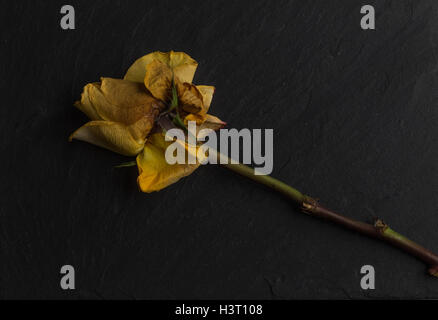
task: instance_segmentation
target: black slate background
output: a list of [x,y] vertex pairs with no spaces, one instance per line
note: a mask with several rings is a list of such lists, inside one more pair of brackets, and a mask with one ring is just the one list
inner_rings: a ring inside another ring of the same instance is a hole
[[[424,265],[399,250],[304,215],[277,195],[216,166],[203,167],[189,177],[163,191],[148,195],[137,192],[135,168],[116,170],[111,167],[128,159],[81,142],[67,143],[68,135],[88,120],[72,106],[86,83],[96,81],[102,76],[121,77],[135,59],[152,51],[184,50],[200,62],[194,83],[215,85],[217,89],[211,110],[233,128],[274,128],[274,175],[323,201],[326,205],[351,217],[367,221],[380,216],[395,229],[438,252],[437,143],[438,127],[437,21],[438,7],[435,0],[327,1],[130,1],[69,1],[76,8],[76,30],[66,31],[59,28],[61,1],[2,1],[0,13],[1,99],[0,118],[1,176],[0,237],[0,298],[118,298],[127,299],[220,298],[277,299],[316,298],[438,298],[438,281],[426,275]],[[377,14],[377,31],[364,31],[359,27],[361,5],[374,4]],[[76,267],[76,291],[61,291],[59,269],[66,263]],[[360,290],[360,268],[367,263],[376,268],[376,291]]]

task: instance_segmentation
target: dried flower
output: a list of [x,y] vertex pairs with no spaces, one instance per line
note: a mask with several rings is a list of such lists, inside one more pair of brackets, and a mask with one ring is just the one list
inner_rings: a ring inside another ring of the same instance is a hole
[[216,130],[226,124],[216,117],[208,114],[215,89],[213,86],[194,86],[192,82],[198,63],[185,53],[172,51],[167,53],[157,52],[146,55],[136,61],[128,70],[124,79],[101,78],[101,82],[86,84],[80,100],[74,105],[82,111],[92,120],[77,130],[70,136],[70,140],[75,139],[85,141],[121,154],[129,156],[137,156],[136,162],[139,170],[138,185],[143,192],[149,192],[158,191],[176,182],[180,179],[190,174],[199,167],[199,163],[195,164],[177,164],[171,165],[166,162],[165,151],[169,143],[165,141],[163,131],[156,122],[165,113],[183,125],[190,121],[195,121],[202,128],[208,128]]

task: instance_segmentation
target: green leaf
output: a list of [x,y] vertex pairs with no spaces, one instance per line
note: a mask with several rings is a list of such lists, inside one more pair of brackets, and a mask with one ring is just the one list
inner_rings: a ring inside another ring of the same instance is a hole
[[135,166],[137,165],[136,161],[129,161],[131,162],[126,162],[116,166],[113,168],[119,168],[130,167]]

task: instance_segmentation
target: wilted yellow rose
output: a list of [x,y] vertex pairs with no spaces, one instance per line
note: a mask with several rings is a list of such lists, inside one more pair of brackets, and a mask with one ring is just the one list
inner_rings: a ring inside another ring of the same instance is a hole
[[[81,98],[75,105],[92,120],[71,134],[70,140],[75,139],[86,141],[124,155],[135,156],[139,172],[138,181],[139,188],[144,192],[151,192],[160,190],[190,174],[200,166],[199,162],[194,164],[168,164],[165,158],[166,149],[172,142],[165,141],[163,119],[183,127],[190,121],[195,121],[202,128],[218,129],[224,125],[222,121],[208,113],[215,89],[211,86],[194,86],[192,82],[198,63],[185,53],[172,51],[168,53],[155,52],[138,59],[130,68],[123,79],[102,78],[100,82],[86,85]],[[322,217],[372,237],[389,242],[421,259],[428,264],[430,275],[438,276],[438,256],[394,231],[379,218],[373,226],[350,219],[322,207],[317,201],[286,184],[269,176],[257,175],[253,169],[242,164],[231,164],[223,164],[229,169],[275,190],[300,205],[304,211],[316,217]],[[188,146],[184,141],[176,140],[180,146],[182,142],[191,155],[190,149],[197,150],[196,146]]]
[[165,142],[163,130],[157,125],[157,120],[161,114],[169,111],[174,89],[177,96],[178,104],[176,111],[182,117],[184,122],[195,121],[204,128],[218,129],[226,124],[219,119],[207,113],[211,104],[215,88],[211,86],[194,86],[192,82],[198,63],[188,55],[182,52],[170,52],[166,53],[155,52],[138,59],[128,70],[124,79],[101,78],[101,82],[86,84],[80,101],[74,104],[92,120],[71,134],[70,140],[75,139],[82,140],[127,156],[137,156],[137,165],[139,170],[138,185],[143,192],[151,192],[160,190],[188,175],[198,168],[200,164],[181,164],[169,165],[165,158],[165,151],[170,142]]

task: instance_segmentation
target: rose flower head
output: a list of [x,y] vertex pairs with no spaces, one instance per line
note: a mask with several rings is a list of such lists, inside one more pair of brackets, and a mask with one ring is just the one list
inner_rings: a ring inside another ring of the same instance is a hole
[[167,53],[159,52],[151,53],[140,58],[129,68],[123,79],[101,78],[100,82],[87,84],[84,88],[80,101],[76,102],[75,106],[87,115],[91,120],[72,134],[69,140],[75,139],[85,141],[123,155],[136,157],[139,175],[137,180],[140,190],[147,193],[160,190],[188,175],[198,168],[200,164],[168,164],[165,158],[166,147],[172,142],[165,141],[165,133],[157,121],[164,116],[170,118],[176,124],[183,127],[190,121],[195,121],[202,128],[218,129],[226,125],[220,119],[207,113],[210,107],[215,89],[213,86],[197,86],[191,83],[197,68],[197,62],[185,53],[171,51]]

